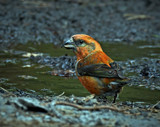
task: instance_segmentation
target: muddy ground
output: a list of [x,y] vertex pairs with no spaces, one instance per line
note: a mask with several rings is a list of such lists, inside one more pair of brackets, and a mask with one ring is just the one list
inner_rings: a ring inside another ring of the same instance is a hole
[[49,97],[50,96],[44,96],[28,93],[18,90],[12,93],[5,90],[1,88],[0,91],[0,122],[1,126],[13,126],[13,127],[18,125],[27,127],[32,125],[37,126],[48,126],[46,127],[53,126],[74,126],[72,127],[89,126],[131,126],[135,127],[139,126],[143,126],[150,127],[152,126],[157,127],[160,123],[160,103],[149,105],[144,105],[139,103],[133,102],[119,102],[114,104],[109,102],[99,102],[95,99],[91,99],[84,97],[77,97],[73,96],[67,97],[62,95]]
[[37,42],[53,43],[57,45],[61,44],[65,38],[67,38],[74,34],[81,33],[87,34],[92,36],[96,39],[104,42],[108,41],[113,42],[120,42],[124,41],[130,43],[140,40],[145,40],[153,42],[157,42],[160,38],[160,14],[159,16],[160,8],[160,0],[153,0],[124,0],[120,1],[116,0],[99,0],[101,1],[95,0],[96,1],[88,0],[29,0],[0,0],[0,43],[4,43],[8,45],[18,43],[27,43],[28,41]]
[[[37,43],[52,43],[57,46],[60,47],[64,40],[74,34],[79,33],[89,34],[97,40],[100,41],[114,43],[128,43],[132,44],[138,41],[145,41],[151,44],[155,43],[158,44],[160,40],[160,4],[159,0],[150,1],[152,0],[124,0],[120,1],[116,0],[102,0],[98,1],[86,0],[24,0],[0,0],[0,49],[10,48],[20,43],[24,44],[28,42]],[[158,126],[160,123],[160,103],[152,104],[143,104],[136,102],[118,102],[114,104],[107,102],[108,103],[98,102],[96,99],[88,100],[84,97],[78,97],[72,96],[68,97],[64,96],[47,96],[39,95],[35,92],[31,93],[17,89],[17,91],[11,92],[7,91],[6,89],[0,88],[0,126],[32,126],[72,126],[76,127],[83,126],[131,126],[135,127],[140,126]],[[160,90],[160,84],[159,80],[160,76],[160,63],[159,59],[155,59],[143,58],[144,59],[139,59],[117,62],[124,67],[125,74],[129,75],[134,72],[135,76],[128,76],[132,80],[130,86],[138,86],[140,85],[153,90]],[[58,72],[52,72],[53,75],[66,76],[75,76],[74,69],[75,57],[67,56],[58,57],[42,56],[35,57],[33,55],[30,59],[34,62],[62,70]]]

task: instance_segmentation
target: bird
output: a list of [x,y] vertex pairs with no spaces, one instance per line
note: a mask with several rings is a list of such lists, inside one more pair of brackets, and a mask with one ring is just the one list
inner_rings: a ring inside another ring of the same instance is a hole
[[75,71],[78,78],[82,85],[92,94],[99,97],[106,98],[107,100],[107,96],[114,96],[113,101],[114,104],[116,102],[117,96],[120,92],[123,86],[127,84],[128,82],[128,78],[123,75],[122,71],[123,69],[113,60],[104,52],[100,44],[100,43],[90,36],[85,34],[76,34],[72,36],[71,36],[69,40],[65,41],[63,45],[66,49],[72,49],[75,54],[77,58],[77,62],[75,64]]

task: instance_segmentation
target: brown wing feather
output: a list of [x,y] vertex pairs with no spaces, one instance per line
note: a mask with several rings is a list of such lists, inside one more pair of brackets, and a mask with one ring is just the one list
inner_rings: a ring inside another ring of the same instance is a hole
[[111,67],[107,66],[109,65],[103,64],[97,64],[85,65],[87,66],[77,68],[78,74],[81,76],[90,76],[102,78],[112,78],[125,79],[125,78],[122,74],[122,70],[118,65],[117,63],[113,62],[111,63],[110,64]]

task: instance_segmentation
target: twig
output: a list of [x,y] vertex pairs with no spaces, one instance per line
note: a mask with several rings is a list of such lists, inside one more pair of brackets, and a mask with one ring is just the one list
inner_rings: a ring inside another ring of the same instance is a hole
[[79,105],[67,102],[56,102],[55,105],[65,105],[69,106],[74,107],[80,110],[92,110],[90,111],[96,110],[107,109],[119,112],[121,112],[125,113],[125,110],[121,110],[114,107],[106,106],[105,105],[101,106],[85,107],[80,105]]
[[154,109],[156,105],[158,105],[160,102],[159,100],[158,102],[151,107],[151,109]]
[[60,97],[64,95],[66,93],[64,92],[63,92],[59,95],[57,96]]
[[1,86],[0,89],[7,93],[9,96],[16,96],[16,95],[3,88]]

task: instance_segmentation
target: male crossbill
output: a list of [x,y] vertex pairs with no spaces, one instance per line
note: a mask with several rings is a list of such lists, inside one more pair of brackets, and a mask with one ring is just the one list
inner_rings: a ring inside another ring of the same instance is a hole
[[121,89],[127,82],[126,83],[127,78],[124,77],[121,72],[122,69],[120,68],[116,62],[115,62],[108,56],[104,53],[99,43],[91,37],[87,35],[83,34],[77,34],[72,36],[69,40],[64,43],[64,47],[68,49],[73,49],[73,50],[77,57],[77,61],[75,66],[76,74],[82,85],[92,94],[100,96],[114,96],[114,98],[113,102],[115,102],[117,95],[120,91]]

